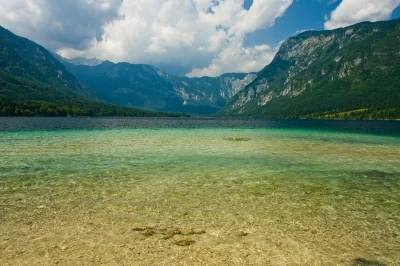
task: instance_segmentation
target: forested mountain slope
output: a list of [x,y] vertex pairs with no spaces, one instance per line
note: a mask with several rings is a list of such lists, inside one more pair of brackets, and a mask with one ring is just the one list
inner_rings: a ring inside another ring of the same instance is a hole
[[262,70],[254,81],[232,98],[222,113],[226,115],[243,116],[268,117],[349,118],[373,119],[380,118],[400,118],[400,19],[373,23],[366,22],[343,28],[330,31],[310,31],[288,39],[283,43],[273,61]]
[[86,87],[81,86],[80,82],[55,58],[43,47],[25,38],[20,37],[1,27],[0,28],[0,115],[10,116],[21,115],[44,115],[48,116],[83,115],[119,115],[142,116],[169,115],[111,105],[96,101],[99,99],[96,92]]

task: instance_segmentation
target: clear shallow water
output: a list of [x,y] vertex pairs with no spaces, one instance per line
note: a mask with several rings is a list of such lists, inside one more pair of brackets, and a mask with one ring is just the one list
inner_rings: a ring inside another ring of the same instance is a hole
[[396,136],[400,136],[400,121],[351,121],[329,120],[296,120],[274,119],[263,120],[257,119],[231,119],[209,118],[119,118],[90,118],[86,117],[78,118],[61,118],[39,117],[19,117],[21,118],[0,117],[0,131],[29,131],[42,130],[85,129],[89,130],[96,129],[146,128],[213,128],[266,128],[299,129],[328,130],[343,132],[364,133]]
[[[76,264],[128,264],[133,261],[138,265],[162,264],[173,265],[221,265],[269,265],[357,265],[361,263],[375,262],[387,265],[400,265],[400,146],[398,122],[261,120],[153,119],[15,119],[7,118],[0,120],[0,151],[0,264]],[[188,236],[197,242],[189,247],[180,247],[173,243],[183,235],[176,235],[169,239],[163,239],[163,229],[178,228],[182,230],[193,228],[205,230],[205,234]],[[155,235],[147,236],[131,230],[136,226],[152,226]],[[247,141],[228,141],[228,137],[249,139]]]

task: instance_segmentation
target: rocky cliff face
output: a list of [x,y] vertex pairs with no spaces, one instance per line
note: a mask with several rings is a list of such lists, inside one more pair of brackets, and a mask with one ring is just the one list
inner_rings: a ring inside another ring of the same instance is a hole
[[397,108],[400,102],[400,42],[400,20],[374,23],[363,23],[337,30],[317,32],[313,31],[303,33],[284,42],[273,61],[261,71],[255,80],[233,97],[224,110],[225,115],[259,116],[270,117],[311,117],[334,116],[344,112],[357,112],[375,109],[385,110]]
[[167,78],[172,84],[177,95],[184,100],[183,105],[201,106],[209,106],[218,109],[223,108],[226,104],[228,100],[250,83],[256,78],[256,74],[228,73],[216,78],[208,77],[195,78],[175,77],[168,76]]

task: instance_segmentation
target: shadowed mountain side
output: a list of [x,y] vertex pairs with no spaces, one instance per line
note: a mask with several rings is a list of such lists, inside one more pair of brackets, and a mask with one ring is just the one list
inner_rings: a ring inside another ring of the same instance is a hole
[[257,76],[254,74],[233,73],[214,78],[210,77],[194,78],[181,77],[170,75],[150,65],[122,63],[115,64],[109,61],[105,61],[101,64],[95,66],[79,65],[75,65],[65,61],[61,62],[79,79],[81,83],[89,86],[95,90],[101,99],[107,102],[120,105],[161,111],[184,112],[203,114],[213,114],[223,108],[229,99],[253,80]]
[[181,114],[168,114],[129,108],[107,104],[98,101],[99,99],[97,92],[87,87],[81,85],[79,81],[55,58],[43,47],[25,38],[20,37],[5,29],[0,26],[0,116],[79,116],[83,115],[96,116],[100,115],[109,116],[175,116]]

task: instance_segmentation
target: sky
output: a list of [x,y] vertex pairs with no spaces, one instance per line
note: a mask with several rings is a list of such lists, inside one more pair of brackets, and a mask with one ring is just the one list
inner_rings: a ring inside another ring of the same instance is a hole
[[26,37],[67,58],[80,57],[97,58],[114,62],[127,62],[135,64],[149,64],[157,67],[168,73],[192,77],[199,76],[216,76],[230,72],[255,72],[260,70],[272,60],[282,42],[289,37],[306,30],[329,30],[347,26],[364,21],[376,21],[400,18],[400,0],[64,0],[60,1],[50,0],[0,0],[0,25],[18,35]]

